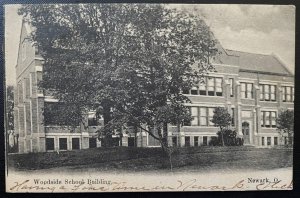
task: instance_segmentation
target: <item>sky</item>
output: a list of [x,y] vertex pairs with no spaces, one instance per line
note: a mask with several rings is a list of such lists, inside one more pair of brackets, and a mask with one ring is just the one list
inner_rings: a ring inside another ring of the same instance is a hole
[[[287,66],[290,71],[294,73],[295,67],[295,7],[287,5],[232,5],[227,4],[221,5],[205,5],[185,4],[181,5],[177,4],[170,4],[168,7],[180,9],[203,17],[205,21],[224,48],[228,49],[248,52],[266,54],[275,54]],[[22,18],[16,13],[20,5],[5,5],[5,55],[6,83],[9,85],[15,85],[15,66],[17,63],[17,59],[21,22]]]

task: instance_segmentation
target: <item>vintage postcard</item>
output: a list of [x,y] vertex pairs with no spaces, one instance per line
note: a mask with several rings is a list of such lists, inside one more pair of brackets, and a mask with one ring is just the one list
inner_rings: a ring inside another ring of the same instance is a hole
[[293,190],[294,85],[295,55],[295,6],[285,5],[143,4],[95,4],[41,4],[5,5],[5,93],[6,191],[11,193],[28,192],[89,192],[220,191],[276,190]]

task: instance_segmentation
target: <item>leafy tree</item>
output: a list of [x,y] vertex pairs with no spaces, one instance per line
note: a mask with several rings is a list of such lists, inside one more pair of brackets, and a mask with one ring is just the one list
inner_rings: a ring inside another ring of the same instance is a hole
[[6,103],[7,123],[8,123],[7,127],[9,127],[6,129],[10,130],[14,130],[14,112],[13,114],[14,110],[13,111],[14,107],[14,90],[13,86],[9,86],[11,85],[7,86],[6,91]]
[[[79,5],[25,5],[19,10],[35,28],[32,37],[39,49],[40,54],[45,58],[43,79],[41,86],[49,91],[62,102],[74,104],[83,112],[93,109],[104,117],[104,127],[100,133],[109,139],[116,130],[125,127],[128,122],[135,127],[142,129],[161,142],[163,149],[167,151],[167,124],[171,123],[179,125],[186,119],[191,119],[189,111],[183,104],[190,101],[186,96],[182,95],[181,90],[190,89],[194,84],[199,82],[206,73],[213,68],[209,62],[217,52],[214,38],[207,25],[198,17],[175,10],[168,9],[162,5],[132,4],[83,4]],[[154,132],[153,128],[157,128],[158,136]]]
[[[6,87],[6,114],[5,119],[7,124],[6,125],[6,144],[9,146],[10,146],[9,137],[11,135],[15,136],[14,131],[14,87],[10,85]],[[14,142],[12,149],[11,147],[8,147],[8,152],[12,152],[16,151],[17,147],[17,144]],[[15,138],[14,139],[15,141]]]
[[280,112],[277,119],[276,120],[277,124],[277,128],[282,134],[287,134],[288,138],[288,142],[290,146],[291,145],[293,144],[294,126],[294,110],[285,110]]
[[[152,12],[147,14],[149,20],[142,20],[137,23],[145,25],[139,25],[146,28],[137,29],[136,33],[141,38],[140,42],[143,46],[140,51],[143,62],[135,67],[128,68],[129,74],[122,74],[126,79],[122,80],[122,84],[128,92],[127,98],[114,112],[116,120],[121,120],[121,118],[126,118],[136,125],[149,133],[153,137],[161,142],[163,149],[168,150],[167,137],[167,123],[179,125],[185,120],[191,119],[188,109],[183,104],[190,101],[187,97],[181,94],[181,90],[190,89],[194,84],[199,82],[207,71],[213,68],[209,63],[209,58],[216,54],[215,43],[209,30],[203,21],[194,16],[184,14],[174,10],[167,10],[160,6],[152,8]],[[150,129],[155,126],[158,132],[158,136],[156,136],[148,129],[146,129],[142,126],[150,126]],[[129,82],[128,77],[131,79]]]
[[225,129],[229,129],[228,128],[231,124],[231,117],[226,108],[221,107],[217,107],[216,109],[215,107],[213,118],[211,121],[213,122],[215,126],[220,128],[220,131],[219,131],[221,135],[222,143],[223,147],[225,145],[224,138],[224,133]]

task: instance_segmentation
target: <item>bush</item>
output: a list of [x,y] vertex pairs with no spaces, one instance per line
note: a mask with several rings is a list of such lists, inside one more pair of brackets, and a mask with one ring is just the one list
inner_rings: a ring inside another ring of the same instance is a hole
[[[223,132],[223,134],[224,142],[225,146],[242,146],[243,144],[243,139],[241,138],[237,138],[236,136],[237,134],[235,130],[227,129],[226,128]],[[209,143],[209,145],[214,146],[222,146],[222,135],[220,131],[216,134],[218,135],[217,137],[213,137]]]
[[222,142],[221,138],[217,137],[211,137],[211,139],[209,143],[209,146],[222,146]]

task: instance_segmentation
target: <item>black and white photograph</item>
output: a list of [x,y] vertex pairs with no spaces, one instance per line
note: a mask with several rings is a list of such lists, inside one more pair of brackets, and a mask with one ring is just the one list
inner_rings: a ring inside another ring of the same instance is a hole
[[4,6],[5,68],[5,120],[6,191],[11,193],[26,192],[34,193],[63,192],[133,192],[178,191],[235,191],[270,190],[293,190],[294,107],[295,53],[295,5],[223,4],[83,3],[79,4],[8,4]]

